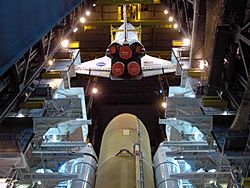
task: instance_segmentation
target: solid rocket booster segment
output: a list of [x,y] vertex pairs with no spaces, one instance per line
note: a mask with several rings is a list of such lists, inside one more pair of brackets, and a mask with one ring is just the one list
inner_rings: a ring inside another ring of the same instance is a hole
[[96,183],[95,188],[131,188],[135,187],[154,188],[154,184],[151,153],[150,143],[148,134],[146,129],[142,122],[135,116],[131,114],[122,114],[115,117],[108,125],[103,135],[100,152],[99,162],[97,172]]

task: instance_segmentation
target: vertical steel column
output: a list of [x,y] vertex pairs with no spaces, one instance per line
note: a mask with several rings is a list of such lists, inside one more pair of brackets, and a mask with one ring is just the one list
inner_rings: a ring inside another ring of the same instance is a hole
[[250,111],[250,75],[248,75],[248,78],[247,87],[245,91],[244,95],[242,99],[241,104],[238,110],[235,118],[233,123],[232,124],[230,128],[230,131],[247,131],[249,130],[248,123],[249,120],[248,119]]
[[206,0],[195,0],[194,3],[194,12],[193,21],[192,36],[191,41],[190,60],[191,66],[192,68],[196,68],[199,67],[197,60],[199,60],[203,58],[203,51],[202,53],[204,42],[205,36],[206,16]]

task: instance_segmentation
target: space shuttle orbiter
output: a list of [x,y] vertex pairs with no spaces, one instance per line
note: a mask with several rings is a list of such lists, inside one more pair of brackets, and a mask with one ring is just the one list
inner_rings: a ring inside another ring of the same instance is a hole
[[85,62],[80,65],[76,66],[76,72],[79,74],[83,74],[92,76],[105,77],[113,79],[111,80],[134,79],[141,79],[142,77],[146,77],[164,74],[164,73],[168,73],[175,72],[176,68],[174,64],[169,61],[162,59],[146,55],[144,46],[139,42],[136,29],[131,23],[127,23],[126,10],[126,5],[123,5],[123,11],[124,23],[119,27],[114,40],[107,48],[106,53],[104,57],[99,58]]

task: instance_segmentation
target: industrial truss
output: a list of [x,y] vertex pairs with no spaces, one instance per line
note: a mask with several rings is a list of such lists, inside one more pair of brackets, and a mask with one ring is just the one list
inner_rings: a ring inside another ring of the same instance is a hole
[[79,6],[75,8],[67,15],[55,26],[33,46],[27,51],[19,61],[0,77],[0,99],[1,97],[0,106],[0,120],[1,122],[10,109],[15,109],[17,104],[19,100],[25,101],[32,91],[33,89],[31,82],[40,75],[39,74],[43,69],[43,67],[48,61],[60,48],[60,41],[63,39],[68,37],[78,23],[79,17],[83,14],[84,6],[83,1]]

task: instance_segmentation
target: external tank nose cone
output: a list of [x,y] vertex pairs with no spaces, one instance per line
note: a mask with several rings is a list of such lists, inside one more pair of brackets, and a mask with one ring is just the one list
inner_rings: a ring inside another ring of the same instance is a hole
[[140,121],[135,115],[127,113],[123,113],[113,118],[108,125],[105,130],[105,131],[104,135],[106,132],[113,131],[127,129],[135,130],[136,132],[137,128],[137,121]]

